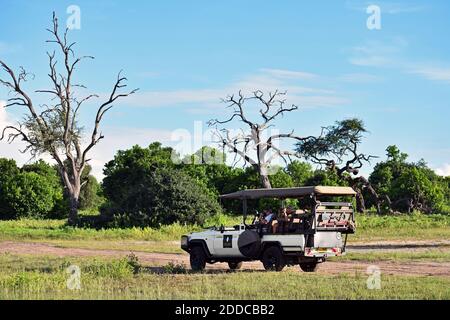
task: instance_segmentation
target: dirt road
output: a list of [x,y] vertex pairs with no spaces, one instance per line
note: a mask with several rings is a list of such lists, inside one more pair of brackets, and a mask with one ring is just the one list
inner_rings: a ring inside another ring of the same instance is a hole
[[[382,274],[403,275],[419,275],[450,276],[450,262],[431,262],[401,261],[397,262],[385,261],[368,262],[364,261],[329,261],[319,266],[318,274],[359,273],[365,273],[369,266],[374,265],[380,268]],[[0,253],[43,255],[63,257],[123,257],[129,253],[121,250],[105,250],[74,248],[63,248],[44,243],[36,243],[5,241],[0,243]],[[173,254],[133,252],[138,257],[142,264],[155,267],[162,266],[170,262],[189,265],[189,256],[186,254]],[[390,243],[390,246],[386,243],[361,244],[360,248],[357,243],[350,246],[349,251],[367,250],[372,251],[384,248],[390,250],[408,250],[421,248],[421,243]],[[246,262],[243,266],[243,270],[263,270],[261,262]],[[218,263],[213,265],[208,265],[207,269],[215,272],[228,270],[227,264],[222,263]],[[446,247],[449,244],[445,242],[437,245]],[[300,268],[292,268],[296,271]],[[423,245],[428,246],[425,242]]]

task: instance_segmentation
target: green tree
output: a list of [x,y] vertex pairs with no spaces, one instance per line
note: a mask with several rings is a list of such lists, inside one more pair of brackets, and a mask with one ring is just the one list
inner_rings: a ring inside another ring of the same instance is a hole
[[294,160],[288,164],[286,168],[286,172],[290,175],[291,179],[292,179],[293,185],[298,187],[306,185],[308,180],[314,175],[314,172],[311,165],[309,163],[303,162],[296,160]]
[[24,217],[47,218],[52,218],[57,216],[62,213],[56,210],[63,200],[63,187],[61,183],[57,172],[52,166],[41,160],[35,163],[25,165],[19,170],[13,160],[0,159],[0,201],[1,211],[6,214],[2,217],[12,219]]
[[445,205],[446,193],[446,187],[443,179],[435,174],[427,165],[423,160],[416,163],[411,162],[407,162],[408,154],[400,152],[397,146],[392,145],[387,148],[387,160],[377,164],[369,178],[369,180],[379,193],[385,200],[383,206],[385,210],[390,211],[410,212],[415,209],[426,213],[439,212],[443,211]]
[[17,163],[13,160],[2,158],[0,158],[0,219],[8,219],[14,217],[14,213],[8,198],[7,196],[11,191],[11,187],[12,183],[16,178],[20,171],[16,164]]
[[56,200],[62,199],[62,190],[57,190],[47,178],[34,172],[20,172],[11,183],[7,195],[7,199],[14,212],[14,218],[30,217],[37,218],[46,218],[52,211],[55,205]]
[[89,210],[98,209],[102,202],[102,198],[100,195],[101,191],[101,187],[96,178],[92,175],[89,175],[82,180],[84,184],[81,189],[80,195],[79,208],[83,210]]
[[146,148],[136,146],[129,150],[118,152],[113,160],[106,165],[103,186],[103,192],[107,199],[107,205],[103,207],[102,212],[112,218],[115,224],[122,226],[157,226],[161,224],[169,224],[174,222],[202,224],[207,217],[220,212],[220,207],[213,193],[207,188],[205,183],[194,177],[189,176],[183,169],[176,166],[172,161],[172,149],[162,147],[160,143],[155,143]]
[[364,191],[368,191],[375,200],[377,212],[380,212],[380,201],[379,196],[369,181],[363,176],[359,174],[359,170],[374,157],[360,152],[359,147],[365,134],[367,131],[362,120],[354,118],[338,121],[333,125],[323,128],[321,134],[316,137],[312,136],[297,143],[297,149],[298,155],[316,164],[326,167],[327,170],[335,172],[339,178],[346,181],[356,192],[357,208],[358,212],[363,212],[366,207],[364,195]]

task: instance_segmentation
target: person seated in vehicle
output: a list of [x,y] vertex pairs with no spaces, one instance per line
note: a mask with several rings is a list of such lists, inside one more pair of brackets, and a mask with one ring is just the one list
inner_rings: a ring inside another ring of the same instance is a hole
[[260,219],[261,224],[270,224],[273,220],[275,216],[272,212],[271,209],[267,209],[263,211],[263,216],[261,220]]
[[273,233],[275,233],[280,230],[284,233],[286,231],[290,216],[295,210],[291,210],[293,209],[289,207],[285,207],[281,209],[280,210],[277,219],[273,222],[272,229],[273,229]]

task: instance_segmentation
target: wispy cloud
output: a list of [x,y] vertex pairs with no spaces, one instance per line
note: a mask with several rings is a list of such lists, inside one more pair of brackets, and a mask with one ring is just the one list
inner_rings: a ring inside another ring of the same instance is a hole
[[[392,68],[408,74],[416,74],[428,80],[450,83],[450,67],[445,63],[437,64],[436,62],[432,63],[426,62],[413,62],[403,53],[408,46],[408,42],[403,37],[398,37],[388,42],[372,41],[368,41],[361,45],[355,46],[348,50],[349,54],[349,62],[355,66]],[[357,78],[352,76],[348,79]]]
[[[126,150],[134,145],[147,146],[154,141],[159,141],[167,145],[172,144],[172,131],[168,130],[160,129],[116,127],[102,127],[102,134],[106,137],[90,152],[89,157],[93,159],[89,162],[92,167],[92,174],[99,180],[103,179],[103,169],[105,164],[112,159],[118,150]],[[6,158],[15,159],[19,166],[38,159],[31,159],[30,153],[24,154],[20,152],[25,146],[21,141],[17,140],[10,144],[5,141],[0,141],[0,158]],[[6,111],[4,107],[6,101],[0,101],[0,134],[5,126],[12,125],[15,121]],[[55,163],[49,156],[45,155],[39,157],[50,163]]]
[[148,71],[142,71],[137,74],[138,77],[147,79],[150,78],[156,78],[160,76],[160,73],[156,72]]
[[435,81],[439,81],[450,82],[450,68],[438,67],[410,67],[412,68],[408,71],[413,74],[418,74],[426,78],[427,79]]
[[352,83],[373,83],[381,81],[382,79],[381,77],[370,74],[364,73],[351,73],[349,74],[345,74],[339,77],[338,76],[338,80],[345,82]]
[[277,69],[270,69],[264,68],[260,70],[260,71],[268,74],[277,78],[294,79],[307,79],[305,80],[315,79],[319,77],[317,74],[310,73],[306,72],[296,71]]
[[20,46],[16,44],[13,44],[0,41],[0,54],[2,55],[9,54],[17,52],[20,48]]
[[446,177],[446,176],[450,176],[450,163],[447,163],[442,166],[442,167],[435,169],[436,174]]
[[302,107],[308,108],[334,106],[345,104],[348,100],[330,89],[314,87],[303,84],[313,79],[317,79],[320,77],[314,74],[305,72],[275,69],[261,69],[257,73],[242,78],[234,83],[221,88],[187,89],[183,89],[163,91],[147,91],[141,92],[129,98],[127,103],[134,106],[149,107],[187,106],[189,110],[195,113],[202,113],[201,109],[211,110],[214,105],[219,106],[221,99],[240,90],[246,94],[259,90],[266,92],[272,92],[276,90],[287,91],[287,98],[290,103],[298,104]]
[[373,5],[378,5],[381,9],[382,14],[385,13],[395,15],[393,14],[411,13],[420,12],[426,9],[428,7],[424,5],[418,5],[410,3],[404,2],[375,1],[367,1],[363,2],[359,1],[358,2],[354,1],[346,1],[346,7],[350,9],[350,10],[363,11],[365,12],[368,6]]
[[[21,153],[19,150],[23,150],[25,146],[23,143],[18,140],[11,144],[7,143],[7,136],[6,138],[0,142],[0,157],[5,158],[11,159],[15,159],[19,164],[24,164],[30,160],[30,155]],[[14,125],[14,120],[9,116],[4,107],[6,104],[6,102],[0,100],[0,138],[4,128],[9,125]]]
[[388,43],[379,41],[368,41],[364,44],[352,47],[349,51],[350,52],[349,63],[360,66],[369,66],[374,67],[391,66],[397,63],[399,54],[408,46],[408,42],[404,38],[398,37],[390,40]]
[[172,142],[171,137],[172,131],[168,130],[144,128],[110,127],[102,127],[102,133],[105,137],[92,151],[89,156],[92,160],[89,162],[92,167],[92,173],[96,178],[100,180],[104,178],[103,171],[104,165],[109,161],[113,159],[118,150],[125,150],[130,148],[134,145],[138,145],[145,147],[156,140],[166,145],[170,145]]

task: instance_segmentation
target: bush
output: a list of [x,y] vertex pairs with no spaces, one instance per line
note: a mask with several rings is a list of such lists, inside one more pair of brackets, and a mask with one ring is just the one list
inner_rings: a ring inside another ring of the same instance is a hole
[[15,178],[20,172],[14,160],[5,159],[0,157],[0,214],[1,214],[0,218],[4,219],[8,219],[14,217],[14,211],[7,197],[10,191],[11,185]]
[[101,188],[95,177],[91,175],[87,175],[84,180],[85,184],[81,189],[79,201],[79,210],[88,210],[97,209],[97,211],[103,200],[99,194]]
[[122,172],[106,177],[104,183],[104,191],[109,201],[107,205],[102,208],[102,213],[111,217],[113,225],[122,227],[137,226],[141,227],[148,226],[157,226],[171,224],[177,222],[189,224],[203,224],[206,218],[220,212],[220,207],[207,188],[179,170],[171,168],[157,168],[153,170],[143,170],[139,177],[135,176],[133,180],[126,183],[118,183],[122,176]]
[[2,218],[14,219],[19,218],[26,217],[45,218],[54,217],[55,208],[63,202],[63,189],[60,183],[56,170],[44,162],[40,161],[30,165],[26,165],[21,169],[18,168],[13,160],[0,159],[0,209],[4,214]]

